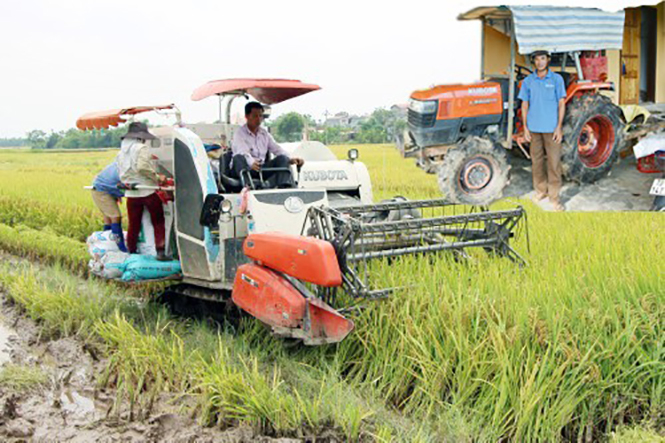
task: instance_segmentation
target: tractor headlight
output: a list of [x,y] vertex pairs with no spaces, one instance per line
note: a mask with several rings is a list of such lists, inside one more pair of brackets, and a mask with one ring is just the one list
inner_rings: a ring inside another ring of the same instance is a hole
[[408,105],[410,110],[417,113],[422,114],[432,113],[436,112],[437,106],[437,100],[431,100],[423,101],[415,99],[410,99]]
[[226,199],[224,200],[223,200],[220,206],[221,212],[225,214],[229,214],[231,212],[232,208],[232,204],[230,200]]
[[359,151],[357,149],[353,148],[349,150],[347,154],[348,158],[350,161],[354,161],[358,159],[359,155]]

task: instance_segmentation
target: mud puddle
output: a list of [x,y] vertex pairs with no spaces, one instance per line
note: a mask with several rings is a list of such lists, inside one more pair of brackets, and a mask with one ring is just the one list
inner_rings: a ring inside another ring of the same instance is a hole
[[6,326],[0,322],[0,367],[11,360],[11,341],[17,339],[16,333],[14,330]]
[[[292,442],[303,441],[298,439],[277,439],[258,435],[249,427],[239,427],[225,430],[201,426],[191,417],[182,415],[186,401],[182,397],[164,393],[158,398],[147,417],[132,420],[128,411],[111,412],[116,398],[115,390],[103,388],[99,381],[108,363],[85,344],[74,338],[48,339],[37,324],[24,316],[17,307],[9,302],[0,287],[0,441],[15,442],[236,442]],[[27,373],[36,373],[35,382],[17,386],[13,381],[24,380]],[[8,257],[0,252],[0,260]]]

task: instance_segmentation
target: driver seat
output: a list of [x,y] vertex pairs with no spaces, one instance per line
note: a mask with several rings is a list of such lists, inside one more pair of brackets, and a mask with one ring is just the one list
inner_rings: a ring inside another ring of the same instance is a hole
[[233,155],[233,151],[229,148],[223,155],[220,159],[220,186],[225,192],[232,193],[240,193],[243,187],[239,178],[232,177],[230,174],[232,173],[231,162]]

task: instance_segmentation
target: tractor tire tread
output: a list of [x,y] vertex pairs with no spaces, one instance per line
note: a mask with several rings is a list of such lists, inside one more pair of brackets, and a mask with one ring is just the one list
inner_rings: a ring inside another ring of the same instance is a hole
[[[480,137],[473,136],[465,139],[447,152],[438,168],[437,174],[439,187],[444,197],[448,199],[451,203],[473,205],[487,205],[501,198],[505,187],[509,182],[509,172],[511,167],[508,162],[506,151],[502,148],[496,146],[490,141]],[[465,193],[461,188],[457,178],[464,164],[470,157],[480,154],[491,159],[494,171],[492,180],[487,186],[485,192],[474,194]]]
[[[592,183],[608,175],[618,158],[619,152],[623,147],[624,141],[624,129],[625,123],[621,109],[612,102],[610,98],[599,94],[587,94],[573,98],[567,107],[563,127],[563,138],[561,159],[564,179],[580,183]],[[614,129],[614,144],[611,152],[606,160],[601,166],[594,168],[587,167],[578,156],[577,143],[584,123],[595,115],[604,115],[609,118]]]

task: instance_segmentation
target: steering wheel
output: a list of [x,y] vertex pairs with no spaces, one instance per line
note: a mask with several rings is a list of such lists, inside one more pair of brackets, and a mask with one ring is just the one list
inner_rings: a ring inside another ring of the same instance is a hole
[[252,190],[261,189],[270,189],[271,187],[268,179],[264,179],[264,173],[271,172],[288,172],[291,176],[291,182],[295,183],[293,175],[293,171],[288,167],[274,167],[270,168],[261,168],[258,172],[259,176],[257,180],[252,177],[250,169],[243,169],[240,174],[240,178],[242,186],[245,187],[249,186]]
[[514,65],[516,66],[517,76],[517,80],[519,81],[525,78],[534,71],[524,66],[520,65]]

